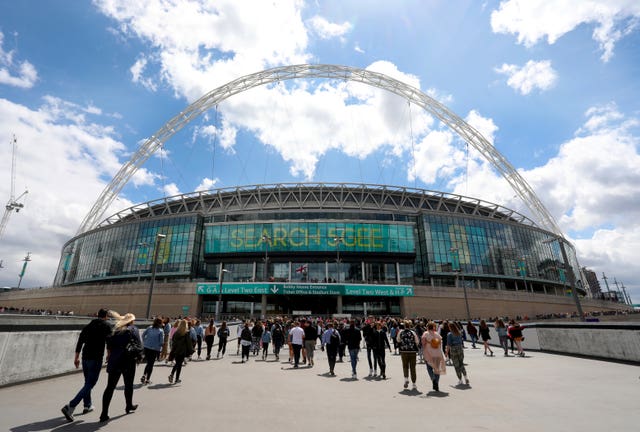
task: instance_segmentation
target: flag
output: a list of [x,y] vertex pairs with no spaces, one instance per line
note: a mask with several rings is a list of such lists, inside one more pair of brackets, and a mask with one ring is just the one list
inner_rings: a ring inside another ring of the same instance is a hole
[[304,264],[297,268],[296,268],[295,272],[298,273],[305,273],[307,270],[307,264]]

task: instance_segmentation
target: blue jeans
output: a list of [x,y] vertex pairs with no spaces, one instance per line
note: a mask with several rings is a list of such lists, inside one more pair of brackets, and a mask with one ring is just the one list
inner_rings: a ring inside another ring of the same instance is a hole
[[102,365],[102,360],[90,360],[82,359],[82,367],[85,380],[84,385],[74,398],[70,402],[69,404],[71,408],[75,408],[79,404],[81,400],[84,401],[84,407],[90,407],[92,404],[91,395],[91,391],[97,382],[98,380]]
[[427,362],[426,364],[427,371],[428,373],[430,378],[435,385],[438,385],[440,377],[440,375],[439,374],[435,374],[433,369]]
[[352,373],[356,375],[356,365],[357,367],[359,349],[349,349],[350,361],[351,361]]
[[476,342],[477,344],[478,339],[477,335],[470,335],[471,341],[472,343],[472,347],[475,348]]

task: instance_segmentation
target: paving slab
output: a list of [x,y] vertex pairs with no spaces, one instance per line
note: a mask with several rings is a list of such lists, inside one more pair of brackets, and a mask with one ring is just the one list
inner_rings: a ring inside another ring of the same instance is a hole
[[440,393],[433,392],[424,364],[418,364],[418,391],[404,390],[400,357],[387,354],[387,380],[369,378],[366,351],[361,351],[357,380],[352,380],[348,358],[336,366],[337,377],[329,377],[325,354],[317,349],[315,366],[295,369],[288,363],[286,349],[278,362],[271,356],[266,362],[252,356],[248,363],[241,363],[234,346],[230,355],[218,360],[194,360],[183,369],[182,383],[170,385],[167,379],[170,368],[160,362],[153,371],[152,384],[143,387],[138,381],[144,366],[140,364],[136,373],[134,400],[140,406],[135,413],[126,415],[121,380],[113,398],[110,411],[111,421],[99,423],[101,397],[106,384],[106,371],[102,375],[92,394],[97,411],[84,415],[77,415],[74,423],[68,423],[59,409],[72,398],[82,385],[82,373],[73,374],[0,389],[0,431],[22,432],[51,431],[187,431],[191,430],[235,432],[285,430],[309,432],[335,430],[362,431],[426,430],[467,431],[640,431],[640,370],[638,366],[535,352],[529,352],[525,358],[502,356],[496,348],[494,357],[483,356],[482,349],[471,349],[467,343],[465,358],[471,385],[458,387],[454,369],[451,365],[440,383]]

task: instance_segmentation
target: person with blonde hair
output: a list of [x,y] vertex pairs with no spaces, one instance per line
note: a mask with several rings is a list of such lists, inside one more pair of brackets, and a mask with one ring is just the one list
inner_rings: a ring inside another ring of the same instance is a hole
[[115,324],[113,333],[107,340],[108,359],[107,364],[108,382],[103,394],[102,403],[102,411],[100,417],[100,422],[105,422],[109,420],[108,412],[113,393],[118,383],[121,374],[124,382],[124,393],[126,404],[125,410],[127,414],[134,411],[138,408],[138,404],[133,404],[133,385],[136,367],[141,358],[142,348],[143,346],[140,338],[139,331],[134,324],[136,318],[134,314],[130,313],[121,316],[116,312],[110,310],[110,315],[117,320]]
[[422,336],[422,344],[423,354],[429,376],[432,382],[434,391],[439,392],[439,384],[440,376],[446,374],[446,363],[442,348],[442,337],[436,330],[436,324],[430,321],[427,325],[427,330]]
[[187,320],[180,320],[172,339],[172,345],[171,356],[174,358],[175,362],[171,372],[168,378],[169,383],[173,383],[175,378],[175,383],[181,383],[180,377],[185,358],[193,354],[194,351],[192,339],[189,330]]

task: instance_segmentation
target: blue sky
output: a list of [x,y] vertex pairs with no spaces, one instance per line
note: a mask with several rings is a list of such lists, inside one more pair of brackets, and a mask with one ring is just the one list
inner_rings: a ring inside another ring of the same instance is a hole
[[[22,283],[26,288],[51,285],[63,243],[71,238],[100,193],[146,138],[202,95],[234,79],[272,67],[303,63],[339,64],[385,73],[434,97],[483,134],[524,177],[577,248],[580,263],[623,284],[638,302],[640,283],[637,260],[640,248],[640,159],[638,154],[640,109],[640,3],[630,0],[391,1],[144,1],[108,0],[82,1],[0,0],[0,147],[1,199],[10,199],[11,136],[18,138],[15,196],[28,189],[22,212],[12,215],[0,242],[0,286],[15,286],[23,257],[30,251],[33,259]],[[104,217],[136,203],[196,190],[273,182],[323,181],[380,183],[446,191],[490,201],[529,214],[527,207],[484,158],[422,109],[377,88],[346,82],[295,79],[279,86],[260,87],[236,95],[187,125],[136,173]]]

